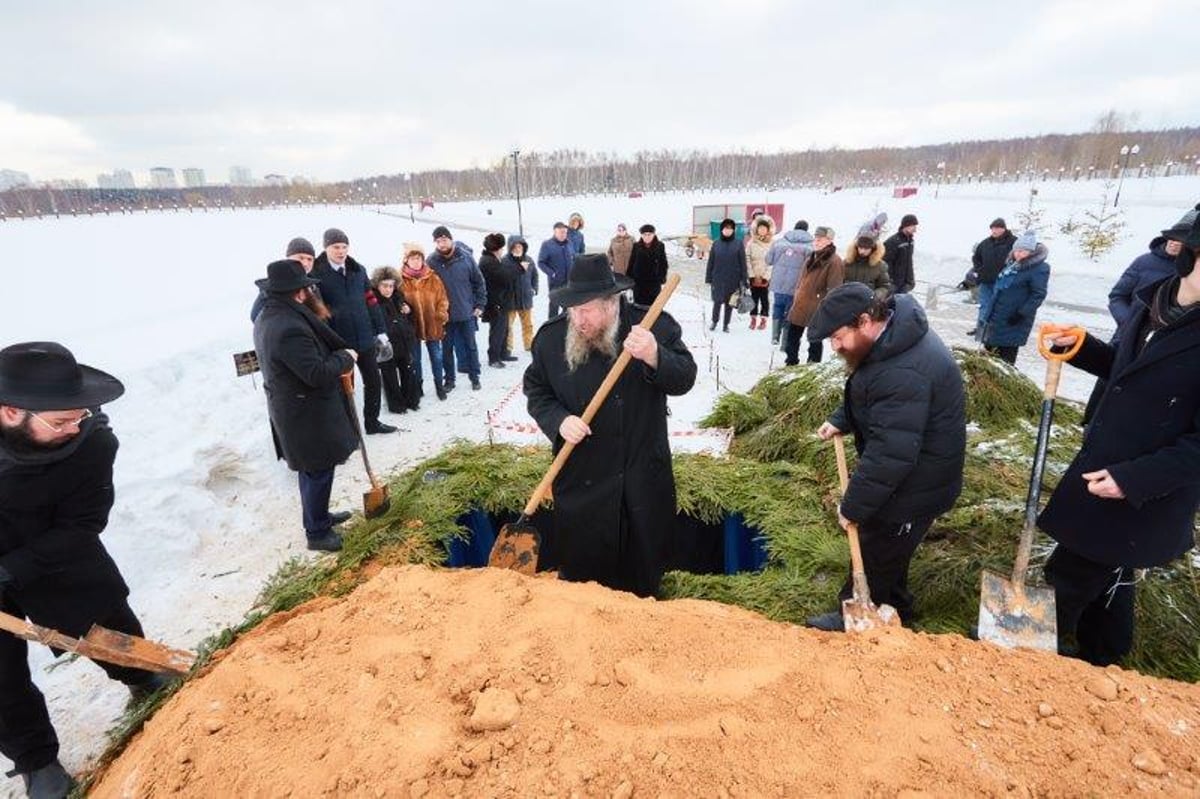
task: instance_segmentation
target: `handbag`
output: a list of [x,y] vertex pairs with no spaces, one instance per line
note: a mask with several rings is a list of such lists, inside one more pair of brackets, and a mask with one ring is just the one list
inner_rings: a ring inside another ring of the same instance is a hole
[[728,304],[736,309],[739,314],[745,314],[751,311],[754,306],[754,300],[746,291],[743,287],[739,287],[739,289],[731,295]]

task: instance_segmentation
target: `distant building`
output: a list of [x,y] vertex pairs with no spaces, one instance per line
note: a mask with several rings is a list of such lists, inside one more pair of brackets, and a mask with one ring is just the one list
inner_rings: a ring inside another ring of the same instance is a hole
[[278,174],[269,174],[264,177],[264,184],[268,186],[288,186],[288,180],[285,176]]
[[161,167],[150,168],[151,188],[160,189],[173,189],[178,188],[173,168]]
[[292,177],[292,185],[311,185],[312,181],[309,177],[302,175],[296,175]]
[[205,175],[203,169],[195,168],[184,168],[182,171],[183,182],[185,187],[190,188],[203,187],[205,184]]
[[113,188],[120,189],[133,189],[137,187],[132,173],[126,169],[115,169],[112,174],[114,184]]
[[254,183],[251,171],[248,167],[240,166],[232,166],[229,171],[230,184],[236,186],[248,186]]
[[88,187],[85,181],[78,179],[53,179],[42,184],[43,187],[57,190],[80,189],[86,189]]
[[97,175],[96,181],[98,189],[117,189],[113,175],[106,173],[101,173]]
[[31,185],[32,181],[27,173],[6,169],[0,169],[0,191]]

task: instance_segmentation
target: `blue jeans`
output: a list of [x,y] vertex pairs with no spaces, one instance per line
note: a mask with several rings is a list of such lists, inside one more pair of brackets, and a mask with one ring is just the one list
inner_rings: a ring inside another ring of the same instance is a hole
[[982,330],[984,319],[984,312],[986,307],[990,305],[995,292],[995,283],[978,283],[978,295],[979,303],[977,315],[977,329]]
[[424,342],[417,341],[413,349],[413,366],[418,384],[423,383],[422,366],[422,342],[429,356],[433,377],[435,384],[442,385],[443,377],[443,344],[441,340],[432,340]]
[[329,503],[334,475],[334,468],[324,470],[298,472],[298,480],[301,499],[303,524],[307,537],[318,538],[329,532],[332,526],[332,521],[329,511]]
[[781,320],[785,319],[792,303],[794,298],[794,294],[786,294],[775,292],[773,294],[773,304],[771,318],[775,320]]
[[473,318],[467,320],[447,323],[445,327],[446,332],[443,347],[443,366],[445,373],[445,380],[450,383],[455,382],[456,374],[455,356],[463,364],[472,383],[479,381],[481,369],[475,337],[478,322]]

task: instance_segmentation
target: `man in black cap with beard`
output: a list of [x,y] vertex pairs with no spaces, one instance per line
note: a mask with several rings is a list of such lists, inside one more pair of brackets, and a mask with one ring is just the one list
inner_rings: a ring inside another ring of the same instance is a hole
[[[557,452],[566,441],[577,447],[553,483],[555,529],[561,532],[561,577],[570,581],[591,581],[646,597],[656,594],[664,570],[675,520],[675,491],[667,433],[667,397],[687,393],[694,383],[697,367],[681,336],[679,323],[663,312],[649,331],[636,327],[648,309],[628,303],[621,295],[634,281],[613,272],[604,254],[575,256],[566,284],[551,292],[551,300],[567,311],[543,324],[533,342],[532,361],[523,378],[529,411]],[[634,358],[588,426],[580,416],[623,349]]]
[[[129,589],[99,537],[106,526],[114,499],[113,468],[118,442],[99,407],[120,397],[125,389],[117,379],[97,369],[77,363],[71,352],[56,342],[30,342],[0,349],[0,611],[76,637],[84,637],[93,624],[140,637],[144,633],[127,600]],[[64,797],[74,783],[57,758],[59,746],[42,694],[30,679],[26,641],[0,631],[0,752],[14,763],[30,797]],[[143,699],[166,683],[166,678],[142,670],[98,663],[110,677],[127,685],[135,699]]]
[[330,515],[329,502],[335,468],[357,449],[357,433],[350,419],[349,398],[344,395],[340,377],[353,369],[357,353],[313,311],[313,288],[320,282],[305,275],[302,265],[291,259],[268,264],[268,277],[255,283],[269,296],[254,326],[254,342],[262,372],[277,456],[297,472],[302,508],[302,520],[309,550],[339,551],[343,541],[334,526],[349,518],[349,513]]
[[[849,372],[842,405],[817,432],[823,440],[844,433],[853,433],[858,459],[839,507],[839,525],[857,524],[871,598],[877,603],[894,606],[906,626],[914,617],[914,601],[906,582],[912,556],[936,517],[952,508],[961,490],[966,441],[965,397],[961,373],[949,349],[929,327],[924,311],[911,295],[897,294],[883,300],[867,285],[851,281],[832,290],[824,297],[809,326],[811,339],[830,338],[832,349],[845,360]],[[809,626],[828,631],[844,630],[840,601],[852,597],[849,575],[839,593],[839,609],[808,619]]]

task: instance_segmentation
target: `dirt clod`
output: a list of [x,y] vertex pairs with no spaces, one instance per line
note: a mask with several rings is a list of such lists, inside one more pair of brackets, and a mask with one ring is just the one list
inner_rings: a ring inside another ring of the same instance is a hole
[[1084,686],[1088,693],[1105,701],[1115,701],[1118,697],[1118,686],[1111,678],[1104,674],[1098,674],[1088,679]]
[[520,705],[512,691],[501,688],[488,688],[481,693],[476,703],[475,708],[468,722],[469,729],[478,732],[503,730],[513,725],[520,714]]
[[1166,773],[1166,766],[1161,757],[1157,752],[1151,749],[1147,749],[1137,753],[1132,760],[1132,765],[1137,769],[1142,772],[1156,776],[1160,776]]

